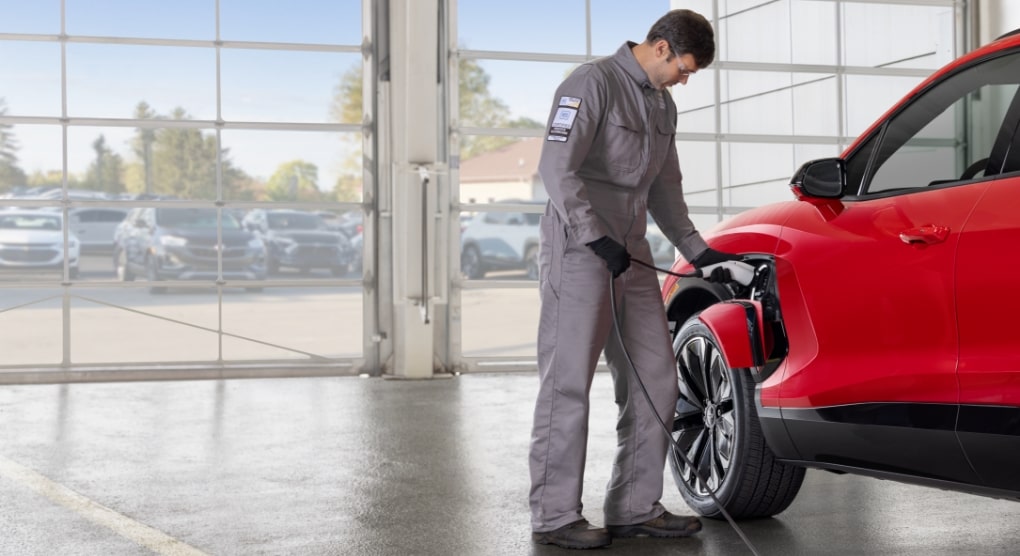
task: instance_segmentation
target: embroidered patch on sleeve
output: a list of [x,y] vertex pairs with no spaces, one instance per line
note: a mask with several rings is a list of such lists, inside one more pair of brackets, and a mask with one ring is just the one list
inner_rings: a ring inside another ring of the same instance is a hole
[[581,99],[576,97],[562,96],[557,106],[575,108],[579,108],[581,103]]
[[548,132],[547,141],[566,142],[569,136],[575,121],[581,101],[581,99],[574,97],[567,97],[565,96],[560,98],[559,104]]

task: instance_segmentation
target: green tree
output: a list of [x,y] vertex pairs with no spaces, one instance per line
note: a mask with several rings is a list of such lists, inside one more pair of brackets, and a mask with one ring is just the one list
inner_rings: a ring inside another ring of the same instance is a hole
[[[151,193],[169,195],[189,199],[213,199],[216,193],[216,163],[218,151],[217,140],[214,134],[204,134],[200,129],[177,127],[167,127],[154,130],[155,134],[151,147]],[[228,149],[222,149],[221,166],[224,197],[235,198],[233,192],[239,189],[250,180],[244,172],[234,167],[229,158]],[[191,117],[182,107],[176,107],[169,116],[168,120],[187,120]]]
[[360,202],[363,185],[360,174],[347,173],[338,177],[334,185],[332,192],[332,200],[340,202]]
[[120,193],[125,191],[123,180],[123,164],[122,157],[107,146],[104,135],[100,135],[91,145],[95,153],[95,158],[88,168],[83,184],[84,188],[111,193]]
[[[458,110],[460,125],[464,127],[531,127],[540,128],[543,124],[528,118],[511,119],[510,109],[503,101],[493,96],[489,90],[491,78],[476,60],[461,59],[458,64],[459,78],[458,91],[459,101]],[[334,96],[330,112],[335,121],[347,123],[362,122],[362,66],[358,64],[345,72],[334,89]],[[485,136],[461,136],[461,157],[466,158],[495,149],[515,141],[513,137]]]
[[[140,192],[153,193],[152,162],[152,146],[156,138],[156,133],[155,129],[147,127],[136,128],[136,133],[131,142],[132,149],[137,158],[141,161],[141,170],[142,186]],[[133,117],[140,120],[151,119],[156,119],[158,115],[145,101],[140,101],[136,107]]]
[[[27,184],[27,178],[25,172],[20,168],[17,153],[20,147],[12,131],[13,126],[9,124],[0,124],[0,191],[7,191],[13,186]],[[0,116],[6,115],[7,107],[5,99],[0,96]]]
[[280,165],[268,181],[266,187],[266,194],[271,201],[307,201],[312,202],[322,200],[323,196],[318,187],[318,169],[315,164],[301,160],[293,160]]

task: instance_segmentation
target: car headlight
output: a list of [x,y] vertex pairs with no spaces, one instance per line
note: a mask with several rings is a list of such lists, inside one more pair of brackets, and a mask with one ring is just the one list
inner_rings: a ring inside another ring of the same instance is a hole
[[248,248],[254,250],[260,250],[264,249],[264,244],[261,239],[255,238],[250,240],[248,244]]
[[187,244],[187,240],[182,237],[168,235],[164,235],[160,237],[160,244],[166,247],[182,247]]
[[285,248],[295,244],[295,242],[292,238],[284,237],[277,237],[272,240],[275,244],[283,248]]

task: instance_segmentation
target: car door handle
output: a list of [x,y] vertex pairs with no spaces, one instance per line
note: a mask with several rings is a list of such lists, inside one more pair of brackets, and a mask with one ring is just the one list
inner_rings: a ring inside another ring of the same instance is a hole
[[949,234],[950,229],[948,227],[939,225],[924,225],[922,226],[906,230],[900,233],[899,237],[904,243],[911,244],[923,243],[924,244],[933,244],[942,242],[946,240]]

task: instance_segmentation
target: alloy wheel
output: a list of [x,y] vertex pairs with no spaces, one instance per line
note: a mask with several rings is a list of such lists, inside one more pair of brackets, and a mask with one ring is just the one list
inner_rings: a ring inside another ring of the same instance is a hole
[[676,406],[672,435],[689,461],[695,465],[693,470],[673,446],[670,456],[682,479],[693,493],[704,496],[719,489],[730,471],[736,444],[736,407],[730,374],[716,346],[703,336],[694,336],[678,350],[677,363],[680,394]]

